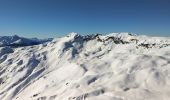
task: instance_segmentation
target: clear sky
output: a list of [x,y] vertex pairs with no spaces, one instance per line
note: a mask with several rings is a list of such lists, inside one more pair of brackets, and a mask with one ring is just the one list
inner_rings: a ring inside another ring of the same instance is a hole
[[61,36],[65,35],[70,32],[77,32],[81,34],[96,33],[124,32],[131,32],[141,34],[151,35],[158,36],[170,36],[170,0],[0,0],[0,35],[11,35],[15,34],[28,37],[42,37],[40,38],[49,37],[54,37]]

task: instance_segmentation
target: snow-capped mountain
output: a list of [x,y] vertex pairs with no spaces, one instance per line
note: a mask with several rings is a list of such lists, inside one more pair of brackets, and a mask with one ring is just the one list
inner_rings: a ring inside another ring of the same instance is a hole
[[170,38],[164,37],[157,37],[139,36],[127,33],[116,33],[110,34],[103,36],[99,34],[82,36],[76,33],[72,33],[67,36],[61,38],[57,38],[44,44],[41,44],[33,46],[25,46],[14,48],[9,47],[11,46],[0,47],[0,100],[169,100],[170,96]]
[[3,46],[15,46],[13,47],[20,46],[27,46],[40,44],[46,42],[53,40],[51,39],[44,39],[30,38],[26,38],[20,37],[16,35],[12,36],[0,36],[0,44],[1,48]]

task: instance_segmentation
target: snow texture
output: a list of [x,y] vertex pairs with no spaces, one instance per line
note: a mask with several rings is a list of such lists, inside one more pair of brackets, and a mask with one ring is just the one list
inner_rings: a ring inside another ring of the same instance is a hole
[[82,36],[76,33],[70,33],[69,35],[61,38],[57,38],[49,42],[37,45],[21,46],[14,48],[7,45],[15,43],[21,43],[20,39],[13,38],[2,40],[1,38],[0,40],[3,45],[0,49],[0,100],[169,100],[170,96],[170,38],[166,37],[157,37],[139,36],[127,33],[114,33],[103,36],[99,34]]

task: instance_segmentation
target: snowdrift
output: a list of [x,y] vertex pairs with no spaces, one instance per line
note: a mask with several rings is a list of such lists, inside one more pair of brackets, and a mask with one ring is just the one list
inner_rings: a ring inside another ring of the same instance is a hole
[[98,34],[94,35],[81,36],[76,33],[72,33],[67,36],[62,38],[57,38],[47,43],[43,43],[38,45],[30,46],[24,46],[15,48],[7,47],[0,47],[0,100],[169,100],[170,96],[170,38],[160,37],[155,37],[139,36],[127,33],[115,33],[104,36]]

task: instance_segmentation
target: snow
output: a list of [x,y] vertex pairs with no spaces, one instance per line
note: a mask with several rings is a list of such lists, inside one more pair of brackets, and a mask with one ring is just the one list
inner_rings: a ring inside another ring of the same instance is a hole
[[[25,46],[15,48],[8,46],[0,47],[0,100],[96,100],[94,99],[101,100],[169,100],[170,96],[170,38],[166,37],[156,37],[140,36],[128,33],[114,33],[103,36],[101,35],[94,35],[82,36],[74,32],[62,38],[57,38],[44,44]],[[16,43],[20,42],[20,40],[16,39]]]
[[47,39],[42,39],[32,38],[28,38],[20,37],[16,35],[12,36],[0,36],[0,47],[7,46],[17,47],[20,46],[27,46],[40,44],[53,40],[51,38]]

